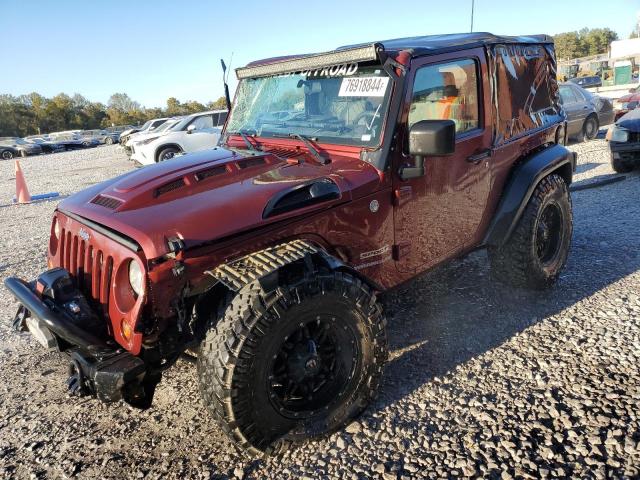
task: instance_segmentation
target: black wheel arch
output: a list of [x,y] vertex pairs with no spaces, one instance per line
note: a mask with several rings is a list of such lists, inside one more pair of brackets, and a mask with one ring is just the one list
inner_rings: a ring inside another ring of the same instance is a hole
[[576,165],[577,157],[575,153],[570,151],[562,145],[554,144],[530,154],[520,160],[515,166],[509,179],[506,183],[498,206],[483,241],[483,245],[497,247],[502,245],[509,239],[533,192],[541,180],[552,173],[558,173],[563,179],[567,185],[571,184]]
[[[265,292],[270,292],[276,289],[281,285],[295,278],[311,277],[320,270],[347,273],[361,281],[375,292],[383,292],[384,288],[357,270],[348,265],[321,246],[305,239],[298,238],[278,243],[272,247],[245,255],[229,261],[206,272],[205,279],[198,287],[191,292],[190,302],[193,306],[193,317],[195,321],[193,328],[194,333],[199,336],[197,332],[204,332],[210,311],[230,297],[234,295],[245,285],[254,279],[258,281]],[[291,261],[287,261],[282,265],[261,272],[251,279],[246,279],[241,283],[232,283],[226,278],[221,273],[225,267],[250,256],[298,242],[308,245],[315,251],[310,251]]]

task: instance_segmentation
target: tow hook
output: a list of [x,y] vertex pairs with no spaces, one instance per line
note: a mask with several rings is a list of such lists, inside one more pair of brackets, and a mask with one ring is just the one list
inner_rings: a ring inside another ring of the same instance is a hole
[[77,359],[72,356],[72,358],[69,364],[69,377],[67,381],[67,386],[70,394],[74,396],[82,397],[92,394],[86,384],[86,380],[79,363]]

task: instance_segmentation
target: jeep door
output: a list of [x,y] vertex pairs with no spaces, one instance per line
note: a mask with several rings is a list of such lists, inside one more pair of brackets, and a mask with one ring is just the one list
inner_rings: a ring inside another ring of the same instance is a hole
[[184,135],[182,141],[185,152],[193,152],[215,147],[217,145],[221,129],[217,126],[218,120],[218,113],[213,114],[209,113],[195,117],[190,123],[186,125]]
[[[484,49],[479,48],[462,52],[416,59],[412,64],[407,80],[407,93],[399,131],[402,144],[398,149],[394,171],[395,219],[395,257],[400,271],[409,272],[426,269],[479,243],[482,232],[480,228],[485,215],[491,182],[491,143],[492,139],[490,99],[491,90]],[[425,175],[404,181],[397,172],[402,165],[413,165],[416,161],[408,153],[408,135],[411,126],[419,120],[450,119],[456,123],[455,151],[452,155],[439,157],[424,157]]]

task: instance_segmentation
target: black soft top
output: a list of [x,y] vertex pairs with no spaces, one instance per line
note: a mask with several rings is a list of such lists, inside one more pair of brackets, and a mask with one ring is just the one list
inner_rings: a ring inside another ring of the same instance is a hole
[[[419,36],[394,39],[372,42],[383,46],[385,51],[390,52],[407,50],[415,57],[465,49],[486,45],[499,44],[553,44],[553,38],[545,34],[524,36],[500,36],[485,32],[476,32],[474,33],[465,33]],[[344,50],[367,45],[368,43],[363,44],[343,46],[336,50]]]

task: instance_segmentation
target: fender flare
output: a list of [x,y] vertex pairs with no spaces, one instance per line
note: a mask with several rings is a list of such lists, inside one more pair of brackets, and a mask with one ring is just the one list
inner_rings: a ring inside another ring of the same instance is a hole
[[531,154],[524,158],[514,170],[503,191],[500,202],[485,236],[483,246],[499,247],[508,241],[527,204],[539,182],[545,177],[553,173],[559,173],[568,185],[572,183],[572,178],[578,156],[562,145],[556,144]]
[[263,289],[268,292],[275,290],[279,283],[279,273],[285,268],[297,262],[303,263],[305,275],[313,275],[317,270],[318,265],[333,271],[346,271],[362,280],[376,290],[380,291],[381,287],[373,283],[359,272],[328,253],[322,248],[307,240],[296,239],[291,241],[251,253],[218,266],[214,269],[205,271],[207,275],[214,277],[212,287],[219,283],[235,293],[254,281],[259,281]]

